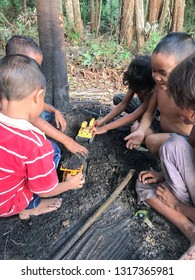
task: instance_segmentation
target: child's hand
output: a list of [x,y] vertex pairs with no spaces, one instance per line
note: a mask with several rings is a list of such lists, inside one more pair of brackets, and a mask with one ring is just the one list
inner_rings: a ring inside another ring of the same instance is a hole
[[67,136],[66,135],[65,141],[63,143],[66,148],[72,153],[74,154],[78,154],[87,155],[88,153],[88,152],[87,148],[81,145],[72,139],[71,137]]
[[69,189],[73,189],[82,188],[85,182],[85,179],[83,174],[81,173],[83,172],[79,172],[79,173],[73,176],[69,174],[67,174],[65,182],[66,182],[69,187]]
[[147,171],[142,171],[139,173],[138,180],[144,184],[156,183],[159,182],[163,181],[164,177],[162,172],[160,172],[145,170]]
[[104,125],[104,119],[102,118],[103,119],[96,120],[95,123],[95,127],[100,127]]
[[107,132],[107,128],[106,130],[105,126],[101,126],[103,127],[94,127],[92,131],[93,133],[93,135],[103,134]]
[[63,114],[58,110],[56,108],[54,112],[55,118],[56,127],[59,129],[59,127],[62,132],[65,131],[66,127],[67,127],[66,120],[65,121]]
[[135,131],[130,134],[123,139],[126,140],[127,140],[126,147],[130,149],[135,149],[139,147],[143,141],[144,139],[144,132],[138,129],[138,130]]

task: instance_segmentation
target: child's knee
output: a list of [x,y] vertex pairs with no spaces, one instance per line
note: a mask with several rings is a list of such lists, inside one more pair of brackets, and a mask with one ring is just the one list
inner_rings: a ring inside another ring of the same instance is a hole
[[121,103],[124,98],[125,95],[121,93],[118,93],[114,95],[113,98],[113,104],[115,105],[119,105],[117,104]]
[[154,135],[150,135],[145,138],[145,143],[147,148],[150,152],[154,154],[159,152],[159,143]]

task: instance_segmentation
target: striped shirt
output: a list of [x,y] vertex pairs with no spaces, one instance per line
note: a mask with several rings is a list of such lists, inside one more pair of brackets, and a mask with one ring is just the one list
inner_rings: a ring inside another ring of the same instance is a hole
[[20,212],[26,208],[33,197],[33,194],[41,194],[50,192],[58,185],[58,179],[53,160],[53,148],[51,144],[40,130],[27,121],[20,119],[12,119],[0,113],[0,193],[0,217],[4,217],[14,215]]

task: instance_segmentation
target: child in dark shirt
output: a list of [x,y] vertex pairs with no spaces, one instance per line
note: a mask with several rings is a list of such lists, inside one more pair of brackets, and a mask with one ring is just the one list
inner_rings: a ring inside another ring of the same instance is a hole
[[[116,94],[113,99],[115,106],[107,115],[100,119],[96,121],[96,127],[94,130],[94,134],[101,134],[105,133],[110,130],[125,126],[125,125],[130,124],[137,120],[140,120],[142,116],[146,110],[154,88],[155,82],[152,77],[151,61],[151,57],[148,55],[140,55],[133,59],[128,68],[126,72],[124,72],[123,79],[123,83],[128,86],[127,94]],[[129,113],[124,116],[114,121],[110,122],[113,118],[119,115],[124,111]]]

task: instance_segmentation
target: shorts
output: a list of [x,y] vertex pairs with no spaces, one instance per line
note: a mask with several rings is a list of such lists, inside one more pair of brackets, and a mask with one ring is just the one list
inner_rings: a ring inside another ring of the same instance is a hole
[[155,198],[157,197],[156,192],[157,187],[162,184],[168,186],[167,182],[166,181],[153,184],[144,184],[141,182],[137,180],[136,184],[136,188],[137,198],[138,205],[142,205],[143,204],[149,206],[145,201],[148,199]]
[[41,118],[50,123],[50,121],[51,123],[54,118],[54,113],[51,113],[43,110],[41,114],[40,115]]

